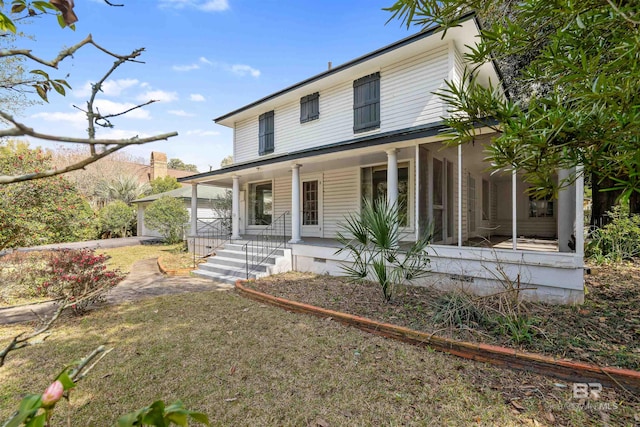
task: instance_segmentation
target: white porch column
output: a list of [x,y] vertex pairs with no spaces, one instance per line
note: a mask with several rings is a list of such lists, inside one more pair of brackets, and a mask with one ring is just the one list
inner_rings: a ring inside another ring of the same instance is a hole
[[463,173],[462,150],[462,146],[458,144],[458,219],[457,223],[458,237],[458,246],[462,247],[463,240],[462,225],[462,216],[463,208],[462,210],[463,200],[463,183],[462,179]]
[[239,176],[235,175],[232,178],[233,182],[232,193],[232,232],[231,239],[240,239],[239,230],[240,201],[240,189]]
[[584,181],[584,174],[582,165],[577,165],[575,171],[576,175],[575,188],[575,198],[576,202],[575,207],[575,253],[579,256],[584,256]]
[[190,230],[190,236],[195,237],[197,236],[197,188],[198,184],[193,182],[192,186],[191,197],[191,207]]
[[398,177],[397,154],[397,149],[390,149],[386,150],[388,163],[387,168],[387,201],[389,205],[397,207],[398,199]]
[[576,231],[573,226],[576,225],[576,187],[574,182],[566,186],[566,182],[571,179],[572,173],[575,173],[575,170],[562,169],[558,171],[558,185],[563,187],[558,192],[557,225],[557,231],[559,252],[574,252],[569,243],[574,241],[574,237],[577,238]]
[[515,167],[512,172],[512,242],[512,246],[513,250],[517,250],[517,172]]
[[291,230],[292,230],[290,243],[297,243],[301,242],[301,216],[300,212],[301,208],[301,196],[299,164],[294,164],[292,167],[292,183],[291,206]]

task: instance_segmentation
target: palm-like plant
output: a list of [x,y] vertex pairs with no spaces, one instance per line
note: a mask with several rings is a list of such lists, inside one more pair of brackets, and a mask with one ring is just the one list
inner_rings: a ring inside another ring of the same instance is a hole
[[141,184],[136,177],[128,175],[119,175],[116,179],[109,181],[101,181],[95,190],[95,194],[103,203],[107,203],[119,200],[124,202],[129,205],[134,200],[144,195],[150,188],[148,184],[146,183]]
[[431,241],[431,232],[426,234],[410,245],[401,245],[401,241],[404,236],[402,230],[403,216],[397,205],[389,204],[383,199],[379,199],[372,203],[365,199],[360,215],[352,213],[345,217],[344,223],[340,224],[340,230],[338,234],[338,241],[344,246],[335,253],[348,252],[354,260],[348,264],[342,264],[341,268],[350,279],[355,282],[360,282],[372,277],[380,284],[384,299],[387,303],[392,299],[396,287],[401,284],[409,284],[416,279],[425,275],[429,272],[430,261],[426,255],[426,249]]

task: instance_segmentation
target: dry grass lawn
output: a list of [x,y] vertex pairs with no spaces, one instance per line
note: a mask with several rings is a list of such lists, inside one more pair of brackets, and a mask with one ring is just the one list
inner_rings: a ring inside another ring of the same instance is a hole
[[[0,419],[8,418],[25,392],[41,392],[67,362],[83,356],[102,343],[115,348],[73,392],[70,406],[61,405],[60,416],[71,410],[72,425],[112,425],[118,416],[162,398],[166,401],[182,399],[188,408],[206,412],[217,426],[299,426],[446,425],[483,425],[487,426],[552,425],[554,417],[549,407],[572,403],[568,389],[560,403],[544,393],[555,382],[547,378],[504,370],[378,337],[328,321],[291,313],[244,299],[232,292],[211,292],[159,298],[99,310],[83,318],[67,318],[57,325],[52,336],[42,344],[11,354],[5,367],[0,369]],[[564,425],[598,425],[601,419],[576,408],[563,408],[558,412]],[[8,337],[21,327],[0,327],[0,337]],[[55,425],[67,424],[60,418]]]
[[184,247],[183,243],[171,245],[139,245],[115,248],[97,250],[96,253],[108,255],[110,258],[107,264],[109,268],[114,269],[118,268],[122,271],[127,273],[131,271],[131,267],[133,263],[139,260],[159,257],[161,255],[165,256],[174,253]]

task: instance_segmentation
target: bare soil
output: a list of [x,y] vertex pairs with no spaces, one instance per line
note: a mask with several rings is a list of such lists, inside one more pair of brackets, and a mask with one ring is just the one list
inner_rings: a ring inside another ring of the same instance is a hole
[[384,302],[379,285],[372,283],[351,283],[344,278],[298,273],[287,273],[252,282],[248,286],[260,291],[280,297],[407,327],[429,333],[467,341],[480,342],[518,348],[533,352],[587,362],[603,366],[614,366],[640,371],[640,262],[619,265],[593,266],[591,275],[586,276],[587,295],[582,306],[566,306],[531,303],[523,304],[522,315],[530,321],[530,339],[518,343],[511,331],[481,323],[460,324],[455,327],[444,325],[436,320],[443,293],[435,288],[425,287],[406,287],[399,290],[391,302]]

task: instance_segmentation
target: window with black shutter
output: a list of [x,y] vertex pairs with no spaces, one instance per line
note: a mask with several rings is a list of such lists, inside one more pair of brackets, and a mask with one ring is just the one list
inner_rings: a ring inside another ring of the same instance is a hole
[[272,153],[274,150],[274,111],[270,111],[259,116],[259,154],[262,155]]
[[300,122],[303,123],[310,121],[315,120],[319,118],[319,94],[317,91],[316,93],[302,97],[300,101]]
[[380,73],[378,72],[354,81],[353,85],[354,89],[354,132],[357,133],[379,128],[380,126]]

